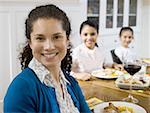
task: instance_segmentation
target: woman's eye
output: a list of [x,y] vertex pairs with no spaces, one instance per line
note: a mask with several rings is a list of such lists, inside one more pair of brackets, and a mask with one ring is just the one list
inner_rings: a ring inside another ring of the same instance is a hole
[[129,40],[130,39],[133,37],[129,36]]
[[55,39],[59,39],[61,37],[59,36],[55,36]]
[[58,39],[56,40],[61,39],[64,37],[62,36],[58,35],[54,37],[54,39]]
[[87,36],[89,34],[85,33],[84,36]]
[[40,41],[45,39],[42,37],[37,37],[36,40],[40,40]]
[[91,33],[91,36],[94,36],[95,34],[96,33]]

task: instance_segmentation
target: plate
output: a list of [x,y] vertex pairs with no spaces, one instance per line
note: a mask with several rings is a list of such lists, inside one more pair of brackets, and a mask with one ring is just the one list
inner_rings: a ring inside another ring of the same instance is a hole
[[95,97],[93,97],[85,101],[87,102],[90,109],[90,110],[94,109],[96,105],[102,102],[103,102],[103,101]]
[[142,59],[143,62],[147,64],[150,64],[150,58],[146,58]]
[[98,78],[107,79],[114,79],[119,78],[117,77],[124,74],[124,72],[113,69],[102,69],[100,70],[96,70],[91,73],[91,75]]
[[[133,108],[133,110],[134,112],[132,113],[147,113],[145,109],[142,107],[138,105],[132,103],[120,101],[113,101],[110,103],[112,103],[116,106],[124,106]],[[95,107],[94,112],[95,113],[103,113],[103,110],[105,106],[106,108],[109,104],[109,102],[104,102],[99,104]]]
[[[130,83],[128,82],[129,83],[121,82],[125,80],[124,79],[128,80],[127,77],[128,79],[129,75],[125,75],[118,77],[118,78],[115,82],[116,86],[120,88],[127,89],[131,88],[130,87]],[[141,90],[149,87],[150,83],[150,79],[149,79],[145,77],[144,81],[146,82],[142,84],[132,84],[132,89],[140,89],[138,90],[142,89]],[[139,82],[138,78],[135,77],[134,79],[138,82]]]

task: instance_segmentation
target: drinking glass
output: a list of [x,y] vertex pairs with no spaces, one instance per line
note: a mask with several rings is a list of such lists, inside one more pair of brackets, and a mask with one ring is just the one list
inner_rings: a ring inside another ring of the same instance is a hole
[[138,72],[141,68],[141,66],[138,62],[134,61],[130,62],[132,61],[128,62],[127,61],[123,63],[124,68],[131,76],[130,75],[129,86],[129,91],[130,89],[128,97],[124,98],[123,101],[126,101],[134,103],[138,103],[139,102],[138,99],[135,98],[131,95],[132,89],[133,75]]

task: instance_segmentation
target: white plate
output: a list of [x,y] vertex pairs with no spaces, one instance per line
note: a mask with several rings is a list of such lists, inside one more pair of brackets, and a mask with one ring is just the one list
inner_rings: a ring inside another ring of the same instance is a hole
[[[133,108],[134,113],[147,113],[145,109],[142,107],[138,105],[132,103],[119,101],[114,101],[110,102],[112,103],[116,106],[125,106]],[[95,107],[94,112],[95,113],[103,113],[103,110],[105,106],[106,108],[109,104],[109,102],[104,102],[99,104]]]
[[[124,73],[120,71],[117,70],[114,70],[114,69],[111,70],[111,69],[109,69],[111,71],[115,72],[116,75],[115,76],[111,75],[111,72],[110,72],[110,74],[107,73],[105,73],[105,71],[104,70],[95,70],[95,71],[93,71],[91,74],[93,76],[98,78],[102,78],[102,79],[115,79],[118,78],[118,76],[122,75]],[[107,69],[108,70],[108,69]]]
[[[127,89],[131,88],[130,87],[130,84],[128,83],[123,83],[119,81],[122,81],[123,79],[126,75],[122,75],[124,76],[120,76],[115,82],[116,86],[120,88]],[[143,89],[148,88],[150,84],[150,80],[149,79],[145,79],[146,83],[142,84],[143,85],[139,84],[132,84],[132,89]]]

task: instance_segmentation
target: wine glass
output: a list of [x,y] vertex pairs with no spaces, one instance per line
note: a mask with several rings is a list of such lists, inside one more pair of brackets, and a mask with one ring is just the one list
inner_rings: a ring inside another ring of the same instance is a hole
[[131,75],[129,83],[130,87],[129,85],[129,91],[130,89],[128,97],[124,98],[123,101],[126,101],[134,103],[138,103],[139,102],[138,99],[134,98],[131,94],[132,90],[132,87],[133,75],[138,72],[141,68],[141,66],[138,62],[134,61],[130,62],[132,61],[128,62],[124,62],[124,64],[123,65],[125,70]]

